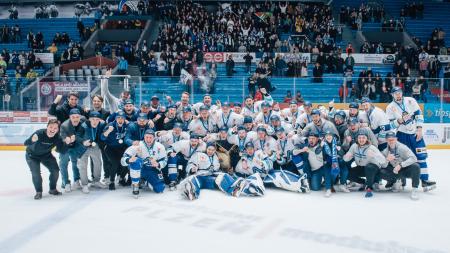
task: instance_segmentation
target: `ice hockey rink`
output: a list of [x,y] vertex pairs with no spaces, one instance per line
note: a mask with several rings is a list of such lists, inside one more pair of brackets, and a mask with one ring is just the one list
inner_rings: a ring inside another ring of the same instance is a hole
[[[409,190],[402,193],[376,193],[373,199],[365,199],[362,192],[338,193],[327,199],[323,197],[323,192],[304,194],[268,189],[265,196],[260,198],[232,198],[218,191],[202,190],[199,200],[192,202],[183,199],[179,193],[167,191],[158,195],[150,191],[142,192],[140,199],[134,199],[129,189],[119,188],[114,193],[107,190],[92,190],[89,195],[77,191],[57,197],[49,196],[47,179],[44,184],[44,198],[39,201],[33,200],[34,191],[32,187],[31,176],[25,161],[23,151],[0,151],[1,170],[0,185],[0,252],[198,252],[314,252],[443,252],[450,252],[450,179],[449,164],[450,150],[430,150],[429,164],[432,179],[437,181],[438,189],[429,193],[421,193],[419,202],[409,199]],[[44,180],[48,175],[47,169],[42,168]]]

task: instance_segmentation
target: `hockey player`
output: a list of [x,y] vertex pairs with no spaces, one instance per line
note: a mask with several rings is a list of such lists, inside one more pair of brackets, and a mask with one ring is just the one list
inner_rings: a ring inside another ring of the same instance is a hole
[[254,174],[258,172],[263,179],[272,168],[272,162],[269,158],[261,149],[257,149],[254,144],[250,142],[246,144],[246,151],[241,158],[236,167],[235,171],[238,176],[242,177],[246,177]]
[[193,109],[195,114],[198,115],[201,113],[201,107],[204,107],[208,109],[206,110],[212,111],[210,112],[219,110],[218,109],[217,105],[212,104],[212,99],[211,95],[207,94],[206,93],[203,97],[203,102],[200,102],[193,105],[192,108]]
[[373,132],[377,136],[378,142],[378,150],[384,150],[387,146],[385,138],[385,133],[391,129],[391,125],[389,120],[386,114],[383,110],[379,108],[374,106],[369,98],[365,97],[361,100],[362,107],[366,113],[367,121],[369,126]]
[[188,133],[182,131],[182,124],[178,123],[175,123],[173,128],[172,130],[155,132],[157,137],[158,137],[158,142],[162,144],[163,144],[166,149],[168,148],[175,143],[182,140],[189,140],[190,138]]
[[376,147],[371,144],[368,140],[368,135],[367,131],[361,130],[358,133],[358,137],[357,142],[352,145],[347,153],[343,156],[343,160],[347,162],[354,159],[357,167],[349,170],[349,178],[355,178],[363,176],[367,177],[366,178],[366,192],[365,197],[369,198],[373,196],[373,187],[375,180],[375,178],[381,168],[385,168],[388,163],[386,159]]
[[[120,177],[119,183],[124,186],[125,186],[129,183],[125,181],[125,177],[127,173],[127,169],[121,167],[120,160],[123,154],[127,147],[124,140],[127,130],[128,125],[125,121],[125,113],[122,111],[118,111],[115,116],[115,120],[107,125],[102,133],[101,138],[106,144],[105,152],[107,156],[111,163],[110,179],[109,184],[109,190],[115,190],[115,178],[117,173]],[[128,182],[131,183],[131,181]]]
[[237,145],[241,154],[245,151],[245,145],[250,142],[252,142],[257,139],[256,132],[252,131],[248,132],[246,130],[243,126],[242,126],[235,127],[236,131],[233,130],[235,129],[230,129],[230,133],[228,137],[228,141],[230,144]]
[[69,118],[61,124],[61,138],[65,139],[70,138],[70,143],[67,148],[65,152],[61,152],[60,157],[60,168],[62,180],[62,186],[66,192],[71,192],[72,188],[69,178],[68,172],[68,168],[69,158],[72,164],[73,179],[73,188],[77,189],[81,188],[79,171],[77,167],[77,162],[79,158],[85,149],[82,143],[84,135],[84,130],[81,125],[85,119],[85,118],[81,116],[81,112],[77,109],[72,109],[69,114],[70,114]]
[[[348,115],[347,119],[349,123],[352,119],[356,119],[358,122],[363,123],[363,126],[368,126],[368,120],[367,116],[365,111],[362,111],[358,108],[360,108],[359,104],[356,102],[351,102],[349,105]],[[364,125],[364,123],[367,124],[367,125]]]
[[129,122],[124,141],[127,146],[136,145],[138,145],[140,141],[144,140],[144,134],[147,129],[150,129],[150,126],[148,124],[148,118],[147,114],[143,113],[140,113],[137,118],[137,122]]
[[275,154],[276,143],[274,138],[268,135],[267,132],[266,128],[260,125],[257,129],[257,137],[253,142],[255,148],[265,153],[269,157]]
[[198,199],[200,193],[200,189],[216,189],[215,179],[216,175],[220,172],[220,165],[218,156],[216,154],[216,150],[214,142],[208,142],[206,145],[206,153],[200,152],[195,153],[189,160],[186,169],[186,173],[188,176],[185,180],[181,185],[184,195],[190,200]]
[[358,134],[360,130],[364,131],[368,133],[368,138],[371,144],[377,147],[378,145],[378,140],[369,127],[362,127],[360,122],[355,118],[354,118],[349,122],[349,126],[345,133],[344,132],[344,137],[341,142],[342,142],[342,147],[346,153],[352,145],[357,142],[357,140]]
[[344,139],[344,135],[347,129],[348,129],[348,125],[346,119],[346,115],[344,111],[340,110],[339,110],[334,113],[333,121],[338,131],[339,135],[339,140],[341,140],[341,144],[342,143]]
[[128,147],[121,160],[122,166],[129,166],[132,185],[132,194],[137,197],[139,194],[139,183],[142,177],[156,193],[161,193],[164,191],[165,187],[163,176],[161,171],[167,164],[167,155],[164,146],[156,141],[154,131],[150,129],[145,131],[144,140],[139,142],[139,145]]
[[215,116],[215,120],[217,123],[218,128],[226,127],[227,128],[231,128],[237,125],[241,125],[243,122],[243,116],[239,115],[231,110],[228,102],[224,102],[221,106],[221,110],[216,113]]
[[180,117],[178,117],[178,124],[179,122],[182,126],[182,130],[185,131],[189,131],[189,125],[193,119],[192,111],[191,107],[184,107],[183,109]]
[[295,128],[298,129],[298,128],[302,129],[308,124],[311,122],[312,122],[312,118],[311,114],[312,110],[312,103],[309,101],[305,101],[303,105],[304,114],[303,112],[296,120],[295,124]]
[[[181,140],[172,144],[170,148],[169,147],[167,151],[168,157],[168,178],[170,182],[169,187],[174,190],[178,180],[182,179],[186,177],[185,172],[187,163],[192,156],[197,152],[203,152],[206,150],[206,146],[204,142],[199,140],[199,136],[194,133],[190,135],[190,140]],[[179,176],[177,168],[181,167],[180,174]]]
[[[242,104],[239,102],[235,102],[233,105],[232,111],[237,114],[241,116],[241,122],[243,119],[243,115],[241,114],[242,112]],[[238,125],[240,125],[239,123]],[[242,122],[241,123],[242,125]]]
[[[50,173],[49,178],[49,194],[54,195],[62,195],[56,188],[59,175],[59,169],[58,164],[51,152],[56,145],[58,151],[62,151],[65,149],[65,145],[63,141],[58,133],[59,129],[59,125],[57,119],[51,119],[47,124],[47,128],[38,130],[31,135],[24,143],[26,147],[26,160],[31,172],[33,184],[36,192],[34,199],[38,200],[42,198],[42,181],[40,165],[41,163],[46,167],[47,167]],[[70,144],[70,139],[66,139],[65,143]]]
[[269,102],[263,102],[261,105],[261,112],[258,113],[254,120],[257,125],[269,125],[270,123],[270,118],[272,115],[272,110],[271,106]]
[[89,159],[89,157],[92,161],[93,169],[93,182],[91,186],[102,189],[106,189],[106,185],[101,182],[100,181],[102,167],[101,152],[99,144],[101,141],[101,135],[106,124],[107,123],[101,122],[101,115],[96,111],[91,111],[89,114],[89,120],[83,123],[82,126],[84,128],[83,145],[86,147],[84,152],[78,160],[77,166],[79,171],[81,184],[83,193],[89,193],[88,179],[87,170]]
[[297,119],[301,114],[300,110],[298,108],[297,102],[296,100],[292,100],[289,104],[289,107],[282,110],[281,113],[281,118],[286,122],[290,124],[294,127],[295,123],[296,123]]
[[278,128],[283,128],[284,132],[285,130],[286,135],[293,136],[295,133],[293,127],[288,123],[284,121],[281,121],[280,116],[276,115],[272,115],[270,119],[270,124],[267,128],[268,135],[273,136],[274,136],[277,134],[275,133]]
[[422,126],[424,121],[422,112],[416,100],[410,97],[404,97],[401,88],[395,87],[390,91],[393,96],[393,101],[386,107],[386,113],[391,122],[392,127],[397,129],[397,135],[398,141],[404,144],[411,149],[411,150],[416,156],[421,169],[421,176],[422,186],[425,191],[431,190],[436,187],[436,183],[429,180],[428,169],[426,161],[427,156],[426,145],[423,139]]
[[118,112],[122,111],[124,113],[126,125],[127,124],[131,122],[135,122],[137,120],[138,114],[137,110],[136,110],[132,100],[130,99],[128,99],[124,101],[123,110],[118,111],[112,114],[111,115],[108,119],[108,123],[110,123],[114,121]]
[[394,185],[398,185],[393,189],[396,191],[400,189],[400,178],[412,178],[412,189],[410,197],[414,200],[418,200],[418,188],[420,180],[420,168],[417,163],[417,159],[414,153],[405,145],[399,142],[394,132],[390,131],[386,133],[386,137],[388,145],[386,149],[382,151],[383,154],[386,158],[389,163],[386,168],[381,169],[381,174],[383,179],[387,180],[386,188],[390,188]]
[[[191,109],[190,100],[190,94],[187,92],[183,92],[181,95],[181,100],[176,103],[177,109],[177,117],[179,120],[182,116],[186,107]],[[167,95],[168,100],[172,100],[169,95],[168,97]]]
[[217,131],[217,125],[214,119],[209,114],[208,107],[204,105],[199,108],[200,114],[198,118],[193,120],[189,125],[189,131],[201,137],[205,137],[208,133],[212,133]]
[[256,110],[254,105],[254,101],[252,97],[246,97],[245,99],[244,106],[242,110],[242,115],[244,116],[248,116],[252,118],[254,118],[256,115]]
[[245,116],[244,118],[243,125],[245,129],[247,132],[251,132],[256,130],[256,126],[253,121],[253,118],[249,116]]
[[315,109],[311,111],[312,122],[308,123],[301,132],[302,137],[303,136],[308,136],[310,132],[314,132],[318,134],[319,134],[320,138],[324,136],[325,132],[329,131],[336,136],[340,136],[336,128],[333,123],[321,117],[321,112],[317,109]]

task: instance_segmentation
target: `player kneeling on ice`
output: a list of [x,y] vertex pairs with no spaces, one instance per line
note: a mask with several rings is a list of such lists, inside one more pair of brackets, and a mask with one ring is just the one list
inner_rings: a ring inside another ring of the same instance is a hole
[[366,192],[365,197],[369,198],[373,196],[373,187],[375,180],[376,176],[379,172],[381,168],[385,168],[388,163],[386,159],[380,151],[368,141],[368,132],[364,129],[360,129],[357,138],[357,142],[352,145],[347,153],[344,155],[343,159],[347,162],[353,159],[356,163],[357,167],[351,170],[354,175],[351,177],[357,177],[366,176]]
[[411,199],[418,200],[418,190],[420,179],[420,167],[418,163],[415,154],[405,145],[399,142],[394,132],[386,132],[386,138],[388,145],[386,149],[382,151],[383,154],[386,158],[389,163],[386,168],[381,169],[381,175],[383,179],[387,180],[386,188],[391,188],[395,192],[400,191],[402,187],[401,179],[408,178],[412,178],[412,186]]
[[121,160],[121,164],[124,166],[129,166],[132,185],[132,191],[136,198],[139,194],[139,183],[141,178],[146,181],[148,185],[152,187],[154,192],[159,193],[164,192],[165,186],[163,176],[161,169],[165,167],[167,163],[167,158],[166,151],[163,145],[155,141],[155,132],[149,128],[144,135],[144,141],[140,141],[138,145],[127,148]]

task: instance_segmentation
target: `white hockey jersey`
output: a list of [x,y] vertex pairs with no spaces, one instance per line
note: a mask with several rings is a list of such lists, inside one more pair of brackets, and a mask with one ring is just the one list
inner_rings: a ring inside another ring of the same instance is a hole
[[256,150],[252,157],[246,154],[245,153],[236,166],[235,171],[237,173],[244,176],[249,176],[256,173],[260,173],[260,174],[263,179],[272,168],[272,161],[268,158],[266,154],[260,150]]
[[121,164],[126,167],[128,164],[127,159],[135,155],[140,158],[144,160],[144,164],[148,164],[150,167],[150,161],[154,160],[159,163],[159,171],[167,165],[167,153],[165,148],[160,142],[154,141],[152,145],[147,145],[144,141],[140,141],[138,146],[131,146],[127,148],[121,160]]
[[169,148],[168,153],[173,152],[182,154],[186,160],[189,160],[192,156],[194,154],[197,152],[205,152],[206,150],[206,144],[203,142],[199,143],[196,147],[192,147],[190,143],[190,140],[182,140],[175,143]]
[[166,149],[176,142],[182,140],[189,140],[190,136],[187,132],[180,132],[182,133],[178,136],[175,136],[172,129],[167,131],[163,131],[157,132],[158,140],[161,144],[163,144]]
[[[391,122],[391,126],[401,132],[408,134],[416,134],[416,128],[422,126],[424,121],[423,115],[418,103],[414,98],[410,97],[403,97],[401,104],[394,101],[389,104],[386,109],[386,113],[388,118]],[[404,115],[408,115],[412,118],[408,120],[401,124],[398,123],[398,119],[404,118]]]
[[189,131],[193,133],[197,134],[201,136],[205,136],[209,133],[217,132],[217,125],[215,121],[212,117],[209,116],[207,120],[205,120],[205,121],[200,118],[192,120],[188,127]]
[[201,152],[197,152],[190,158],[187,164],[186,169],[187,175],[194,174],[200,176],[209,176],[214,174],[220,172],[220,165],[218,156],[215,153],[213,156],[209,156],[205,153]]

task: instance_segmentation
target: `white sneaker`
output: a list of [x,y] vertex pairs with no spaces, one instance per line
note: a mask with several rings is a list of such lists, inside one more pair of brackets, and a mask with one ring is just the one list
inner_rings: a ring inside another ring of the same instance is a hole
[[65,185],[64,190],[66,193],[70,193],[71,191],[71,187],[70,183],[69,183]]
[[106,189],[107,187],[105,184],[99,181],[92,183],[92,187],[94,187],[102,189]]
[[327,198],[331,197],[332,191],[331,193],[331,189],[330,189],[326,190],[324,197],[325,196]]
[[337,190],[341,192],[349,193],[351,191],[348,189],[346,184],[342,185],[342,184],[338,186]]
[[72,188],[74,189],[72,190],[82,189],[83,185],[82,187],[80,180],[78,180],[74,182]]
[[392,188],[392,191],[396,193],[402,191],[403,189],[402,183],[401,180],[397,180],[394,184]]
[[412,200],[419,200],[418,192],[418,188],[412,188],[412,189],[410,197]]
[[89,187],[86,185],[82,186],[82,187],[81,191],[86,194],[90,193],[89,192]]

